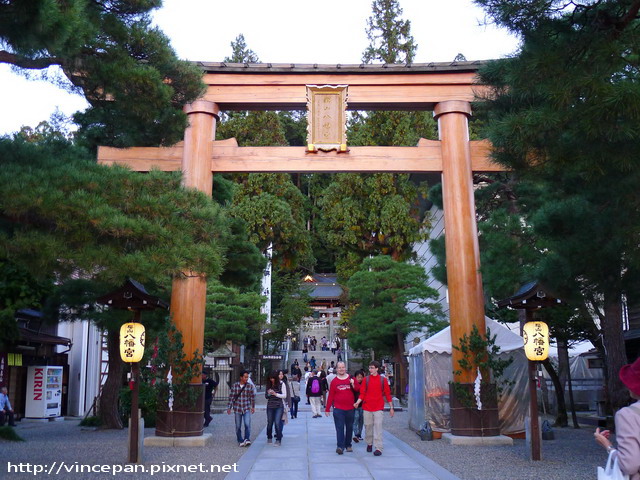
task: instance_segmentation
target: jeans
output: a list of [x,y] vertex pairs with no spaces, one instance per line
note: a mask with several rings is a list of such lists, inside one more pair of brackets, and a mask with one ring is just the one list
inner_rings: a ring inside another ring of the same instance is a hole
[[284,408],[283,406],[275,408],[267,408],[267,438],[272,440],[274,425],[275,427],[275,435],[277,441],[281,441],[282,437],[282,416]]
[[[245,440],[250,440],[251,422],[251,414],[250,410],[243,413],[235,412],[235,418],[236,434],[238,443],[241,443]],[[242,435],[242,427],[244,423],[244,438]]]
[[361,437],[362,435],[363,423],[363,410],[360,408],[358,408],[354,410],[353,433],[353,435],[357,437]]
[[352,438],[354,415],[354,409],[349,410],[345,410],[334,408],[333,411],[333,417],[336,431],[337,443],[337,447],[342,449],[347,448],[352,446]]
[[292,399],[291,416],[291,418],[297,418],[298,409],[298,405],[299,401],[296,401]]

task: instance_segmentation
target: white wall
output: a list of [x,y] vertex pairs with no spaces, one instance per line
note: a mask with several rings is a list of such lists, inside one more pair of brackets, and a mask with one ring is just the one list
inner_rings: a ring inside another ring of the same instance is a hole
[[101,331],[89,321],[78,321],[76,322],[63,322],[58,327],[58,335],[63,337],[70,338],[73,345],[68,353],[69,369],[68,401],[67,408],[68,415],[75,416],[84,416],[88,409],[90,409],[99,391],[101,353]]
[[[438,291],[438,301],[441,305],[447,319],[448,318],[449,310],[447,287],[432,277],[431,269],[438,264],[435,255],[429,250],[429,240],[440,237],[444,232],[444,212],[433,205],[430,211],[432,228],[430,232],[429,237],[426,241],[414,244],[413,249],[417,256],[416,263],[420,264],[425,270],[429,277],[429,281],[428,286]],[[410,333],[407,337],[405,342],[406,352],[415,345],[413,340],[416,338],[420,341],[437,332],[432,332],[428,336],[424,330]],[[413,304],[408,306],[409,311],[418,311],[421,309],[417,305]]]

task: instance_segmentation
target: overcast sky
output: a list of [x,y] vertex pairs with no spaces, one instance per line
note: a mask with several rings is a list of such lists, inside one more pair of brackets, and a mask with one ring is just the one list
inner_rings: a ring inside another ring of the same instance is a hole
[[[196,61],[220,61],[231,53],[230,43],[240,33],[244,34],[248,47],[255,51],[262,62],[337,64],[360,63],[362,53],[368,43],[365,32],[366,20],[371,12],[371,0],[325,0],[318,2],[299,0],[164,0],[164,7],[155,14],[155,22],[169,37],[179,57]],[[504,57],[516,52],[518,40],[506,32],[487,24],[483,11],[468,0],[400,0],[404,19],[411,19],[411,32],[418,45],[415,63],[452,61],[460,52],[469,60],[480,60]],[[44,81],[26,80],[23,76],[13,73],[7,65],[0,65],[0,135],[16,131],[23,125],[34,126],[47,119],[58,107],[66,116],[86,107],[84,99]]]

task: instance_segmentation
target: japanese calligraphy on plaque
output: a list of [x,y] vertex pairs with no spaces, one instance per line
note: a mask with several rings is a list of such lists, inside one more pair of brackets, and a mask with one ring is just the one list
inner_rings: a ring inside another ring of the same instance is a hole
[[328,85],[321,86],[307,85],[307,110],[308,125],[307,148],[308,152],[337,150],[339,152],[347,152],[347,147],[346,129],[347,85],[332,86]]

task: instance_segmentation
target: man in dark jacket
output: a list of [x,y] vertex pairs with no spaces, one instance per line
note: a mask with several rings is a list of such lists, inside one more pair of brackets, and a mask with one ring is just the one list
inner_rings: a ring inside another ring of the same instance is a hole
[[208,371],[203,371],[202,376],[202,382],[204,386],[205,393],[204,406],[204,421],[205,419],[204,427],[208,427],[212,419],[210,412],[212,400],[218,385],[218,383],[210,377]]

